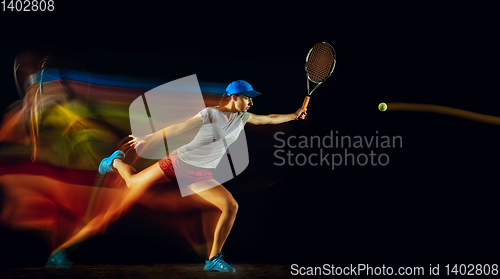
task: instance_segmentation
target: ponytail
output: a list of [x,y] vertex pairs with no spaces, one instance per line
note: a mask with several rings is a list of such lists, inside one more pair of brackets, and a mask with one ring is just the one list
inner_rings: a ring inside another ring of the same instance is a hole
[[230,100],[230,95],[226,94],[228,93],[227,92],[223,93],[223,94],[220,100],[218,105],[215,107],[220,107],[226,104],[228,100],[229,98]]

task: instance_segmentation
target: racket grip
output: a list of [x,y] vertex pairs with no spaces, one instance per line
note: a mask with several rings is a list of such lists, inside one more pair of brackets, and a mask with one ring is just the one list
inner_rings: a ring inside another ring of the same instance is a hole
[[[307,111],[307,108],[310,98],[309,96],[306,96],[303,103],[302,108],[305,111]],[[300,119],[305,119],[305,115],[304,115],[300,117],[302,118]]]

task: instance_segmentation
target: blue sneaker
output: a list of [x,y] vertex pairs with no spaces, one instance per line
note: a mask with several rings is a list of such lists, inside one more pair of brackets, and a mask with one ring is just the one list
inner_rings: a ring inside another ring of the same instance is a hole
[[67,268],[72,266],[74,264],[66,258],[66,255],[64,251],[60,251],[50,256],[45,266],[45,267],[62,268]]
[[117,150],[110,156],[102,160],[99,166],[99,173],[103,174],[113,171],[112,164],[114,159],[119,158],[123,160],[125,157],[125,153],[120,150]]
[[222,259],[222,254],[220,250],[217,255],[210,260],[205,261],[206,263],[204,270],[210,271],[229,272],[235,272],[235,268],[229,265]]

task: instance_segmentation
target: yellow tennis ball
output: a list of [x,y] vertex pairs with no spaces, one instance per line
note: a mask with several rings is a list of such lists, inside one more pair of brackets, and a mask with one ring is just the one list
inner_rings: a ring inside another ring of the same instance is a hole
[[381,103],[380,103],[378,107],[380,111],[385,111],[387,108],[387,104],[383,102]]

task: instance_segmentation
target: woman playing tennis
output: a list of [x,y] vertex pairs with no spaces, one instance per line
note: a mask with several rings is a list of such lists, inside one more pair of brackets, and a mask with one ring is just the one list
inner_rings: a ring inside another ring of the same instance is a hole
[[[181,123],[175,124],[158,131],[155,133],[165,133],[166,137],[179,135],[188,130],[199,128],[195,138],[189,143],[179,148],[168,156],[142,171],[138,172],[131,166],[122,161],[125,156],[124,152],[117,150],[109,157],[102,160],[99,167],[99,171],[102,175],[108,172],[117,171],[132,191],[143,190],[155,184],[169,182],[181,178],[191,184],[187,187],[203,199],[220,209],[221,214],[215,227],[213,242],[209,257],[204,268],[206,270],[215,270],[221,272],[235,272],[234,268],[227,264],[222,258],[221,250],[230,232],[236,217],[238,205],[229,191],[223,186],[212,178],[212,173],[226,152],[227,147],[236,140],[243,127],[247,123],[258,125],[269,124],[278,124],[299,119],[307,113],[301,108],[294,113],[288,114],[254,115],[248,112],[253,103],[253,98],[261,94],[253,90],[248,82],[241,80],[231,82],[227,87],[225,97],[230,99],[227,104],[214,107],[207,107],[191,118]],[[133,136],[129,143],[136,148],[141,144],[147,141],[150,135],[143,140]],[[223,134],[223,143],[215,144],[215,133],[214,129]],[[59,252],[65,247],[61,247],[52,257],[62,256]]]

